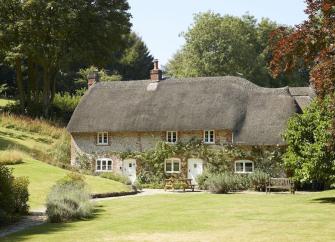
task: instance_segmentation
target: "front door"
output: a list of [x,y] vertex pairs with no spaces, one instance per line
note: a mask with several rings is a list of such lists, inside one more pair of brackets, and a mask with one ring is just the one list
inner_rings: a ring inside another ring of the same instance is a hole
[[136,160],[134,159],[127,159],[123,161],[123,174],[128,177],[132,184],[133,183],[134,183],[136,179]]
[[192,159],[188,159],[188,179],[192,179],[192,184],[197,185],[196,179],[198,175],[201,175],[203,171],[203,160],[199,159],[190,158]]

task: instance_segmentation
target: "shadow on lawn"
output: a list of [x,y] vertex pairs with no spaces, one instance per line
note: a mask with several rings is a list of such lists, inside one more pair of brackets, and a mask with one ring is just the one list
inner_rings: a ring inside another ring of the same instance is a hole
[[335,204],[335,197],[323,197],[314,199],[313,198],[313,202],[326,203],[328,203]]
[[102,208],[104,206],[100,205],[96,205],[94,209],[92,217],[85,219],[62,223],[47,223],[34,227],[29,228],[25,230],[15,233],[4,238],[0,238],[3,240],[0,240],[5,242],[14,241],[25,241],[32,238],[30,237],[42,234],[49,234],[56,233],[60,231],[69,229],[73,226],[72,225],[78,222],[88,222],[93,220],[101,216],[102,213],[106,211],[106,210]]

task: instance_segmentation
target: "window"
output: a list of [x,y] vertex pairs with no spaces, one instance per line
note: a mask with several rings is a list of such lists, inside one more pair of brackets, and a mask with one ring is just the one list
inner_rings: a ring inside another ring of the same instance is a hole
[[235,161],[235,173],[252,173],[254,170],[254,165],[252,161],[246,160],[238,160],[240,161]]
[[100,145],[108,145],[108,132],[99,132],[97,135],[97,144]]
[[112,171],[112,160],[110,159],[100,158],[102,159],[97,159],[96,162],[96,171],[101,172]]
[[204,133],[204,143],[209,144],[214,144],[215,142],[215,134],[214,130],[205,130]]
[[169,143],[176,143],[177,141],[177,131],[167,131],[166,134],[166,141]]
[[165,172],[168,173],[180,173],[180,169],[181,163],[180,159],[176,158],[170,158],[172,159],[167,159],[165,162]]

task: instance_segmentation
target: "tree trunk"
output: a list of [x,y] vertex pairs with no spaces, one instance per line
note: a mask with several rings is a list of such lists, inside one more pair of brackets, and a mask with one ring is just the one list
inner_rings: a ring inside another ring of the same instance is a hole
[[43,111],[46,118],[49,114],[50,102],[50,71],[49,67],[45,65],[43,68]]
[[19,96],[21,111],[24,111],[25,105],[25,92],[23,84],[23,78],[21,62],[21,58],[19,57],[18,56],[15,60],[15,65],[16,79],[17,87],[18,85]]
[[56,87],[56,71],[54,70],[50,73],[51,85],[51,98],[50,100],[52,104],[55,96],[56,89],[55,91]]
[[[28,92],[28,94],[29,98],[36,99],[37,96],[37,88],[36,71],[36,65],[30,56],[28,59],[28,90],[31,92]],[[30,101],[29,99],[28,102]],[[34,100],[36,101],[38,100]]]

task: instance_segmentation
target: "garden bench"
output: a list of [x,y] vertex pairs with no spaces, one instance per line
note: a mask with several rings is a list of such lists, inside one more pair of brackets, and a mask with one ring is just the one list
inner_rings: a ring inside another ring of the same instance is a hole
[[271,189],[284,189],[288,190],[293,194],[295,193],[294,184],[294,183],[291,179],[287,178],[270,178],[266,186],[266,193],[271,192]]
[[170,189],[174,190],[178,185],[182,187],[183,191],[185,192],[186,189],[191,189],[193,192],[195,188],[195,185],[192,184],[192,179],[178,179],[168,178],[170,179],[165,179],[165,183],[164,190]]

